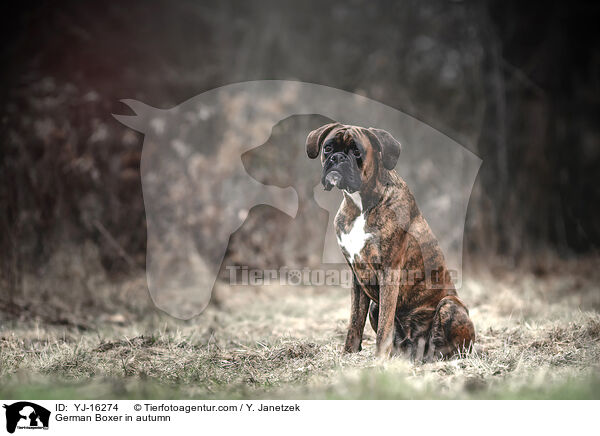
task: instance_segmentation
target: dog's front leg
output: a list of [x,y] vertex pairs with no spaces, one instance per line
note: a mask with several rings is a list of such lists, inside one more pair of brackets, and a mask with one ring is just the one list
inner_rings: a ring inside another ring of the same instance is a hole
[[351,295],[351,313],[347,336],[344,348],[344,352],[349,353],[354,353],[360,351],[363,333],[369,306],[369,299],[357,281],[355,276],[353,280]]
[[379,303],[378,326],[376,340],[376,356],[386,358],[390,356],[393,346],[395,330],[394,327],[394,322],[398,296],[399,292],[399,286],[392,281],[391,283],[383,282],[383,285],[380,284],[379,295]]

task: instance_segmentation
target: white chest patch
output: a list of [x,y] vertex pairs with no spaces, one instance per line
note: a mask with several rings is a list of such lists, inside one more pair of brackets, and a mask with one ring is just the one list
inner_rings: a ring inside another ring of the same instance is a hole
[[361,212],[351,224],[347,233],[341,233],[338,237],[338,245],[348,253],[348,261],[353,263],[357,260],[360,261],[360,253],[364,247],[366,242],[374,235],[366,232],[366,222],[364,214],[362,211],[362,203],[358,194],[354,195],[349,195],[359,208]]

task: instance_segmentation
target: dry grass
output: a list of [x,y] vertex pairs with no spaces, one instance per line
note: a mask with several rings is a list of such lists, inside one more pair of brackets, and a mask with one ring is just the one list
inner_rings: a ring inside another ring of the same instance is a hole
[[[594,278],[580,272],[581,263],[561,264],[560,274],[537,271],[537,275],[522,272],[470,273],[473,278],[464,284],[461,295],[469,304],[479,337],[476,352],[466,358],[420,365],[398,358],[382,362],[374,358],[374,336],[369,326],[361,354],[341,355],[349,304],[348,290],[336,288],[271,287],[264,289],[234,287],[221,290],[219,307],[211,306],[198,318],[187,322],[177,321],[141,304],[136,312],[112,315],[77,323],[80,327],[51,325],[42,321],[6,321],[0,331],[0,392],[4,398],[30,397],[137,398],[153,397],[184,398],[513,398],[600,398],[600,292]],[[593,271],[596,261],[586,271]]]

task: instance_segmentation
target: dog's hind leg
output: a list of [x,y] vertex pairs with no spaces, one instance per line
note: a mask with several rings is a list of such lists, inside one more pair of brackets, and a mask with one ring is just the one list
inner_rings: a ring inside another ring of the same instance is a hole
[[440,354],[444,357],[448,357],[455,353],[469,352],[475,339],[475,333],[473,324],[469,317],[467,309],[457,296],[446,296],[438,304],[431,328],[431,334],[429,344],[428,357],[433,357],[432,354]]

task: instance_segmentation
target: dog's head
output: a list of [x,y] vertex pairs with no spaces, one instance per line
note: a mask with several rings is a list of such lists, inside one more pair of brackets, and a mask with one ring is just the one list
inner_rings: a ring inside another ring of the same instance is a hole
[[401,144],[387,132],[379,129],[345,125],[338,123],[330,123],[312,131],[307,137],[306,148],[308,156],[313,159],[321,154],[323,169],[321,181],[326,190],[330,190],[335,186],[350,193],[372,189],[376,181],[382,177],[385,171],[389,171],[395,168],[401,149]]

